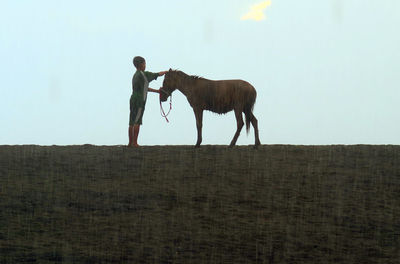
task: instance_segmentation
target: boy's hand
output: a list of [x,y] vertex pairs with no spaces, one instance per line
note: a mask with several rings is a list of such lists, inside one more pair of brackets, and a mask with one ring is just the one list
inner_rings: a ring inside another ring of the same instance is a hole
[[168,71],[162,71],[164,72],[159,72],[159,76],[161,76],[165,75]]

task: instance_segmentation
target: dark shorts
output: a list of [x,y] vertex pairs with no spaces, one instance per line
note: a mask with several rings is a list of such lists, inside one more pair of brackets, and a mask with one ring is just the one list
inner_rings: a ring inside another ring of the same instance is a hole
[[140,106],[136,103],[132,96],[131,95],[130,102],[130,113],[129,124],[130,126],[137,125],[141,125],[142,123],[142,119],[145,108],[144,105]]

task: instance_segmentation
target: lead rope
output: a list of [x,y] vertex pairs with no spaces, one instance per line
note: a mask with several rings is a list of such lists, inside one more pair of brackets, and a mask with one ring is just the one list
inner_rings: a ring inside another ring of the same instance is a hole
[[169,121],[167,117],[170,113],[172,108],[172,93],[170,96],[170,107],[168,112],[167,113],[166,115],[162,106],[161,97],[160,98],[160,112],[161,116],[165,118],[168,123],[169,123]]

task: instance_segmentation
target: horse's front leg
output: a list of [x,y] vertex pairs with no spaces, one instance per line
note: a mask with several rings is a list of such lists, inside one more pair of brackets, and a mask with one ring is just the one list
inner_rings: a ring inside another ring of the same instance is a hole
[[200,145],[202,141],[202,126],[203,110],[201,109],[194,109],[194,113],[196,118],[197,134],[197,141],[195,147],[200,147]]

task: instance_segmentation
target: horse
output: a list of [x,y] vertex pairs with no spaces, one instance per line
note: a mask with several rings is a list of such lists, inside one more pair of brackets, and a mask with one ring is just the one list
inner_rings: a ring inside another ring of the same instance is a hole
[[249,83],[242,80],[210,80],[197,76],[192,76],[178,70],[174,70],[170,69],[166,74],[160,92],[160,101],[164,102],[177,89],[185,95],[195,114],[197,130],[197,141],[195,147],[199,147],[202,141],[202,127],[203,111],[206,110],[220,114],[224,114],[234,110],[237,123],[237,129],[231,142],[230,147],[234,146],[244,125],[242,113],[245,114],[247,134],[250,129],[250,122],[253,127],[255,135],[255,147],[260,145],[258,126],[258,122],[252,111],[256,100],[256,89]]

